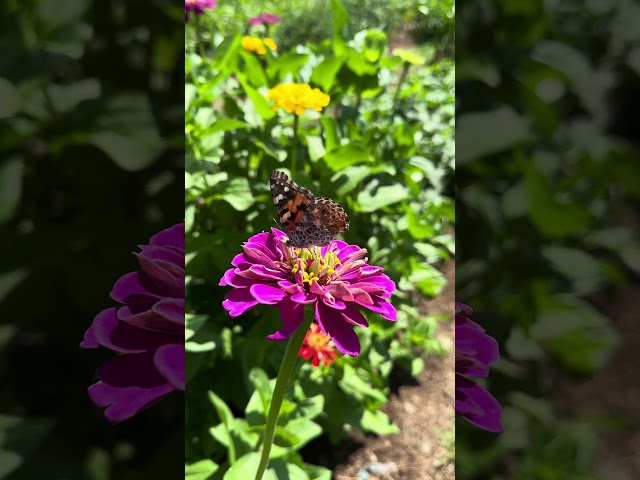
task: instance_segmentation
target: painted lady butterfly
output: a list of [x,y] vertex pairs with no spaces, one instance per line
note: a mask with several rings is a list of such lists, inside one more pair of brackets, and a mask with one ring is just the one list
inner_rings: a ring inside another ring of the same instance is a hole
[[289,242],[292,246],[300,248],[307,248],[311,246],[325,246],[335,239],[339,233],[349,231],[349,219],[342,206],[327,197],[316,197],[307,189],[298,185],[289,179],[287,175],[278,171],[273,171],[270,178],[270,187],[280,223],[289,238]]

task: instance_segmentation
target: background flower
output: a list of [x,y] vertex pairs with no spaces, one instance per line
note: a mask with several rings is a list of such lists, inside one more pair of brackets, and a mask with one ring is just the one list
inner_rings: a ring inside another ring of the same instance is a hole
[[189,12],[193,12],[198,15],[202,15],[205,9],[214,9],[216,6],[216,0],[185,0],[185,22],[188,22],[189,20],[188,16]]
[[320,111],[330,103],[330,96],[324,93],[317,88],[312,89],[307,83],[289,83],[287,84],[281,84],[269,90],[266,98],[275,100],[276,104],[272,107],[274,111],[282,108],[289,113],[293,112],[297,115],[301,115],[308,108],[316,111]]
[[249,23],[254,26],[259,25],[273,25],[280,22],[283,18],[278,15],[270,13],[264,13],[260,15],[249,19]]
[[249,52],[256,53],[260,55],[263,55],[267,53],[265,46],[274,51],[277,47],[274,41],[270,38],[261,39],[257,37],[244,36],[242,39],[241,44],[244,50]]
[[471,315],[474,309],[456,301],[455,332],[456,359],[455,363],[456,377],[456,413],[461,415],[475,425],[483,429],[494,432],[499,432],[503,431],[501,406],[493,396],[478,384],[471,380],[466,376],[485,377],[489,374],[489,366],[497,361],[499,357],[498,345],[495,339],[484,332],[482,327],[462,314]]
[[272,227],[272,233],[263,232],[253,236],[243,245],[244,253],[237,254],[232,261],[233,268],[226,271],[220,282],[220,286],[230,286],[235,288],[226,295],[223,305],[233,318],[259,304],[273,305],[279,309],[283,328],[268,337],[274,340],[287,339],[303,322],[305,305],[314,308],[316,320],[322,333],[329,335],[341,353],[357,357],[360,350],[360,343],[352,325],[368,327],[367,321],[356,307],[362,307],[379,314],[385,319],[393,321],[397,319],[396,309],[387,300],[395,289],[395,283],[384,274],[382,267],[367,265],[366,250],[339,240],[332,241],[328,246],[309,249],[296,249],[285,246],[282,242],[286,235],[281,231]]
[[89,396],[97,406],[106,407],[105,416],[109,421],[116,423],[129,418],[175,390],[185,391],[184,367],[185,363],[184,330],[185,315],[184,274],[184,223],[179,223],[152,236],[148,245],[140,245],[140,252],[136,254],[141,267],[139,271],[127,273],[116,281],[110,296],[121,306],[106,309],[99,313],[85,334],[80,348],[96,348],[102,346],[121,354],[106,361],[95,371],[99,381],[89,387]]
[[329,336],[324,334],[316,323],[312,323],[306,334],[305,338],[299,352],[299,356],[307,360],[311,358],[313,367],[318,367],[321,360],[325,366],[334,361],[338,355],[334,348],[334,344]]

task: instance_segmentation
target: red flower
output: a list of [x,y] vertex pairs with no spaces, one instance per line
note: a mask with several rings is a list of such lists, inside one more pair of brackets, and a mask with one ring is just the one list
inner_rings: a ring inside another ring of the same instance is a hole
[[324,334],[316,323],[312,323],[308,332],[307,332],[299,353],[305,360],[312,358],[312,364],[314,367],[318,367],[321,360],[326,367],[333,362],[338,356],[330,336]]

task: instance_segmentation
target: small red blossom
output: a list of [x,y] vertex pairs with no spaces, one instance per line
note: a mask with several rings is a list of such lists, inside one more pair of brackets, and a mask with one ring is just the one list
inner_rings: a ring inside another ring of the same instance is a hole
[[299,355],[306,360],[312,359],[312,363],[313,367],[318,367],[321,360],[325,366],[335,361],[338,355],[334,348],[334,344],[329,335],[324,334],[316,323],[312,323],[306,335],[300,350]]

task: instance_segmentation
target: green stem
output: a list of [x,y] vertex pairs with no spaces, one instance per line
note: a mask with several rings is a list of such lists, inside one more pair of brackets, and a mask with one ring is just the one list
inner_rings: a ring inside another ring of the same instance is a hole
[[206,55],[204,44],[201,37],[202,30],[202,22],[201,15],[197,15],[196,28],[196,40],[199,52],[201,59],[201,63],[204,63]]
[[297,161],[298,141],[298,130],[299,116],[294,113],[293,134],[293,139],[291,157],[291,168],[290,166],[291,173],[294,177],[296,174]]
[[410,64],[408,62],[404,62],[403,69],[399,78],[398,83],[393,99],[391,113],[390,117],[392,122],[395,114],[396,109],[396,105],[399,97],[400,91],[408,72]]
[[261,458],[255,480],[261,480],[267,466],[274,437],[277,422],[280,410],[290,378],[295,368],[299,352],[306,334],[313,318],[313,309],[305,308],[305,319],[297,330],[292,334],[287,345],[278,374],[266,421]]

